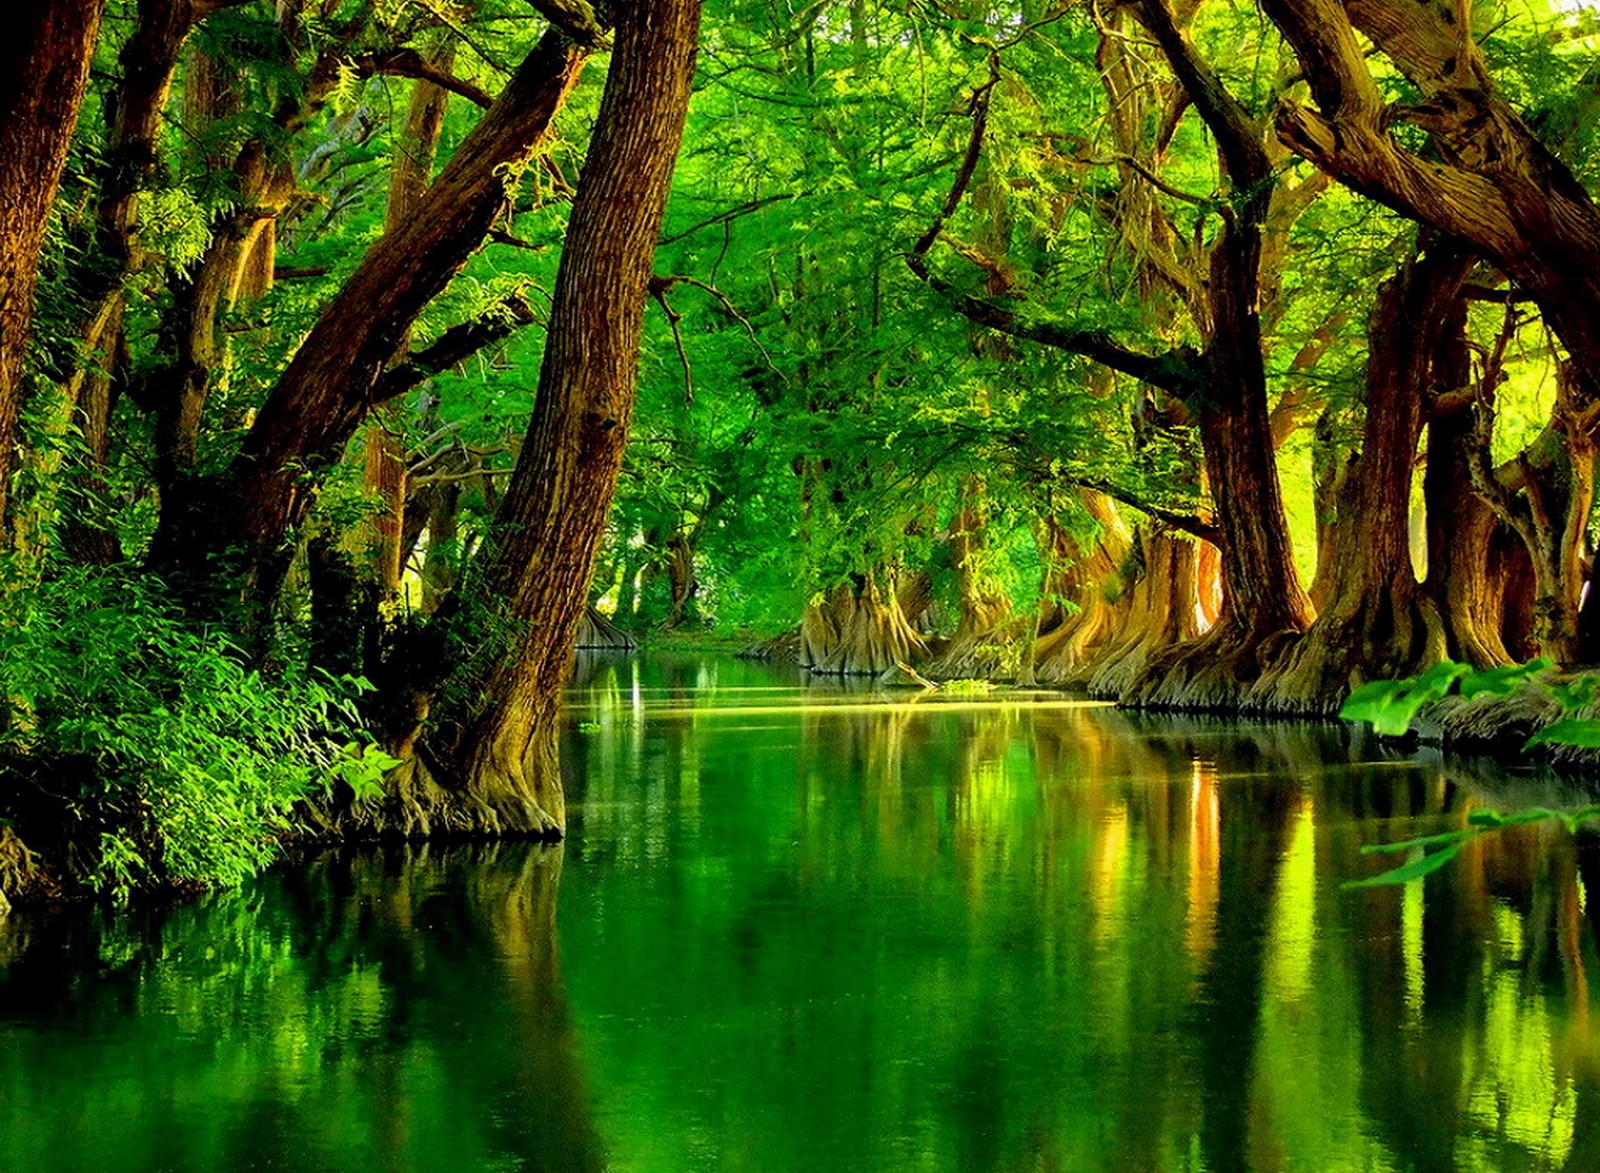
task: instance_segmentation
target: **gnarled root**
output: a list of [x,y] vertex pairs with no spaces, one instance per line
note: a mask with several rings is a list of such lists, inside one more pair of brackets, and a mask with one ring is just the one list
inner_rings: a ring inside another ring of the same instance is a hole
[[1280,664],[1269,667],[1248,691],[1243,708],[1282,714],[1336,715],[1351,690],[1372,680],[1392,679],[1413,675],[1439,662],[1446,653],[1445,627],[1433,602],[1419,591],[1401,592],[1362,593],[1348,599],[1335,599]]

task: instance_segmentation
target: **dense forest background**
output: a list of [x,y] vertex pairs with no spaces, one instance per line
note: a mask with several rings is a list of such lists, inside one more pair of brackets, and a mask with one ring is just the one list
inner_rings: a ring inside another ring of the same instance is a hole
[[0,894],[229,881],[261,865],[287,829],[332,837],[557,834],[564,823],[555,735],[571,648],[708,633],[819,672],[1070,683],[1133,704],[1326,715],[1357,685],[1455,659],[1482,668],[1543,656],[1568,667],[1600,663],[1600,598],[1587,597],[1600,403],[1600,67],[1596,13],[1551,4],[1397,0],[786,3],[666,0],[27,0],[23,28],[0,53]]

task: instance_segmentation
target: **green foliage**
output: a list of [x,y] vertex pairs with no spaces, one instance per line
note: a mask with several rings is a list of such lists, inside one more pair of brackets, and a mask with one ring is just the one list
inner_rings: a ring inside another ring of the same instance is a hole
[[1505,696],[1550,667],[1549,659],[1539,658],[1522,665],[1504,666],[1476,673],[1467,665],[1446,660],[1415,677],[1392,681],[1372,681],[1355,689],[1340,710],[1341,718],[1369,722],[1379,734],[1397,737],[1407,732],[1418,711],[1425,705],[1449,695],[1453,690],[1468,699],[1478,695]]
[[[1600,749],[1600,720],[1572,715],[1590,703],[1600,679],[1587,675],[1563,682],[1539,679],[1551,666],[1549,659],[1541,658],[1526,663],[1473,672],[1468,665],[1446,661],[1418,676],[1402,680],[1372,682],[1355,690],[1340,711],[1341,718],[1371,722],[1378,733],[1394,736],[1406,733],[1420,706],[1455,692],[1466,698],[1482,695],[1504,697],[1529,682],[1557,700],[1567,715],[1545,726],[1528,740],[1524,748],[1551,745]],[[1363,847],[1363,853],[1410,853],[1413,857],[1397,868],[1345,885],[1350,888],[1381,886],[1421,879],[1449,863],[1471,840],[1488,831],[1550,820],[1561,823],[1570,833],[1600,818],[1600,805],[1591,805],[1570,812],[1536,807],[1505,814],[1489,810],[1472,812],[1465,829],[1411,838],[1393,843]]]
[[987,695],[995,691],[997,687],[992,681],[978,679],[957,679],[940,683],[939,690],[941,694],[951,696],[978,696]]
[[66,566],[39,584],[11,588],[0,633],[0,771],[10,775],[18,803],[39,797],[61,803],[70,822],[93,836],[82,880],[98,890],[115,892],[156,883],[209,886],[237,883],[273,859],[291,806],[336,780],[369,794],[396,761],[353,735],[359,727],[354,701],[366,682],[282,671],[270,680],[249,666],[228,637],[190,625],[153,587],[124,571]]

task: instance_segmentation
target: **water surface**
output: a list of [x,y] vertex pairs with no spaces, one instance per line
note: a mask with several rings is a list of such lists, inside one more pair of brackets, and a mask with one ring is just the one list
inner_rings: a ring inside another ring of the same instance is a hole
[[1587,977],[1599,962],[1581,876],[1600,869],[1562,833],[1537,827],[1485,840],[1428,883],[1356,892],[1339,884],[1376,868],[1360,846],[1460,824],[1475,807],[1543,799],[1551,783],[1460,762],[1407,762],[1325,727],[1142,718],[1048,693],[945,700],[802,683],[729,659],[590,663],[573,692],[573,733],[565,749],[573,822],[567,845],[346,853],[287,863],[245,890],[185,906],[106,917],[87,911],[20,918],[0,933],[0,1169],[1241,1170],[1600,1169],[1600,1065]]

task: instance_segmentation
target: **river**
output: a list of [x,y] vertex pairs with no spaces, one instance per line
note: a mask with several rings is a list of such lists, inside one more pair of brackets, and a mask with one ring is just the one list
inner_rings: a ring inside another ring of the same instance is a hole
[[1340,884],[1383,867],[1360,846],[1455,826],[1476,806],[1522,801],[1558,784],[1463,762],[1414,760],[1329,727],[1140,716],[1046,692],[941,699],[812,683],[723,657],[585,663],[572,693],[573,730],[563,752],[572,812],[566,844],[349,851],[287,861],[244,889],[166,908],[19,914],[0,930],[0,1170],[1067,1170],[1600,1169],[1600,1049],[1588,979],[1600,964],[1572,839],[1552,825],[1488,835],[1425,884],[1351,891]]

